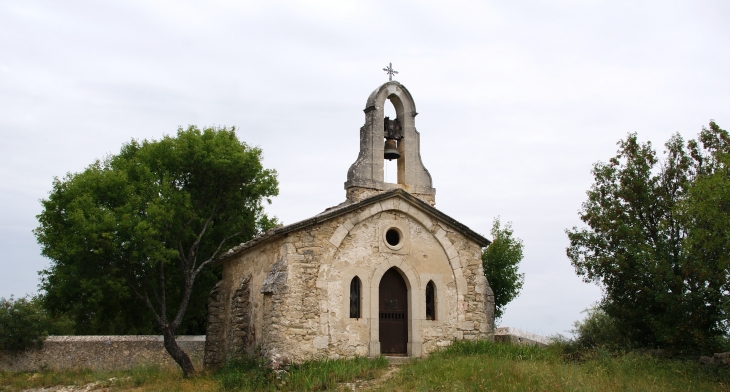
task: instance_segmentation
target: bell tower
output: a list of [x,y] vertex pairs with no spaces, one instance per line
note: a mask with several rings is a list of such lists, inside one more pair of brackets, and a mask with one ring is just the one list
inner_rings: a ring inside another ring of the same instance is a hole
[[[416,108],[412,96],[405,87],[396,81],[389,81],[379,87],[370,94],[365,107],[365,124],[360,130],[360,151],[357,159],[348,170],[347,179],[344,185],[348,200],[355,202],[378,193],[399,188],[408,192],[430,204],[435,206],[435,190],[432,186],[432,179],[427,169],[423,165],[420,154],[420,136],[415,127]],[[384,159],[397,159],[397,183],[388,183],[384,181]],[[396,110],[396,119],[384,118],[384,105],[387,98]]]

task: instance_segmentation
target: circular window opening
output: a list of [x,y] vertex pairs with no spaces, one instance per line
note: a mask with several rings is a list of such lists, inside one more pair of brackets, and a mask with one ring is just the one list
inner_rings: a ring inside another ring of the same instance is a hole
[[394,228],[390,228],[386,233],[385,238],[387,242],[390,246],[396,246],[400,243],[401,239],[401,236],[400,231]]

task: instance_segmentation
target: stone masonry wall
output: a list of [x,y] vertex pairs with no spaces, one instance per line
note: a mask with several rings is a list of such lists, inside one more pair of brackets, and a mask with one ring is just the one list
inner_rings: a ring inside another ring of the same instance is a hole
[[481,247],[472,241],[470,241],[457,231],[442,222],[438,222],[433,229],[437,237],[446,237],[453,246],[461,265],[461,272],[466,282],[466,292],[459,299],[460,314],[459,319],[459,326],[460,332],[456,338],[472,340],[486,338],[493,339],[494,331],[494,294],[484,273],[481,258]]
[[[380,348],[372,345],[377,328],[378,318],[367,316],[371,311],[363,298],[363,318],[352,322],[344,311],[349,281],[355,275],[366,277],[381,267],[380,276],[394,263],[411,274],[412,332],[414,339],[410,354],[419,357],[457,339],[493,339],[493,295],[481,268],[481,247],[445,222],[440,221],[401,199],[394,197],[270,239],[223,260],[226,295],[222,295],[227,335],[246,328],[235,314],[232,296],[242,282],[250,275],[250,319],[255,327],[251,330],[251,348],[257,348],[272,366],[318,358],[333,358],[371,355]],[[377,236],[380,222],[400,222],[416,242],[411,254],[382,254]],[[437,284],[440,322],[424,321],[425,305],[421,308],[421,294],[430,278]],[[362,253],[359,261],[348,255],[336,256],[348,248]],[[233,355],[234,347],[226,347],[227,357]],[[377,282],[368,283],[377,290]]]
[[325,314],[327,309],[322,309],[319,302],[320,292],[316,286],[319,269],[323,261],[329,258],[334,250],[327,241],[337,228],[333,222],[328,221],[290,234],[283,241],[282,249],[285,254],[283,259],[287,260],[286,268],[288,272],[286,294],[272,297],[275,302],[272,306],[271,330],[278,332],[266,342],[264,354],[272,363],[273,367],[289,362],[300,362],[310,359],[328,357],[321,350],[323,343],[316,339],[321,336],[323,311]]
[[[206,366],[216,366],[227,360],[243,354],[252,354],[258,349],[264,356],[281,341],[286,337],[280,337],[278,324],[282,307],[278,304],[286,299],[289,258],[282,240],[271,240],[223,263],[223,280],[219,283],[221,294],[217,295],[215,308],[220,312],[220,320],[219,328],[215,330],[208,329],[209,347],[213,350],[219,350],[214,354],[205,354],[211,358],[210,362],[206,361]],[[209,303],[209,321],[212,316]]]
[[222,364],[225,360],[225,334],[226,318],[224,298],[226,297],[223,288],[223,281],[219,281],[211,292],[208,298],[208,308],[205,351],[204,360],[205,367],[216,367]]
[[[353,186],[346,189],[346,199],[350,202],[357,202],[372,196],[385,192],[386,191],[370,188]],[[435,194],[420,194],[411,192],[412,195],[422,200],[432,206],[435,206]],[[400,184],[384,183],[385,186],[392,189],[400,188],[410,192],[407,185]]]
[[[46,339],[41,348],[29,350],[16,354],[0,352],[0,371],[37,371],[45,369],[56,370],[73,370],[78,369],[101,370],[124,370],[144,365],[155,365],[166,368],[174,368],[178,366],[164,349],[162,336],[51,336]],[[196,369],[202,369],[205,340],[205,336],[179,336],[177,340],[178,344],[190,357]]]
[[[370,355],[370,342],[378,340],[378,336],[373,329],[379,326],[376,298],[382,273],[393,267],[397,268],[404,274],[409,286],[410,299],[409,308],[411,355],[418,356],[432,351],[456,339],[459,326],[458,294],[454,275],[447,255],[432,233],[409,215],[397,208],[380,212],[356,224],[342,241],[324,278],[328,284],[329,332],[331,343],[330,351],[342,356]],[[349,294],[347,287],[355,275],[363,282],[363,319],[349,319],[347,305]],[[425,303],[425,292],[428,281],[433,281],[436,287],[436,319],[426,320]],[[383,235],[390,227],[396,227],[403,232],[403,248],[393,250],[384,243]]]
[[228,326],[229,329],[226,342],[229,354],[233,356],[239,356],[243,354],[251,353],[251,349],[254,342],[254,337],[251,320],[252,311],[251,294],[251,275],[244,277],[233,294],[231,301],[231,306],[230,310],[231,314],[230,322]]

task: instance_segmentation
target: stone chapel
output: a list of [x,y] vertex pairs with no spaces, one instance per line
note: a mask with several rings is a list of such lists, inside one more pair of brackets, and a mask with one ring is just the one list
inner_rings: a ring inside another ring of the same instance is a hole
[[[458,339],[494,339],[494,297],[481,265],[481,250],[491,242],[435,208],[435,189],[420,156],[420,135],[415,128],[416,107],[410,92],[397,81],[389,81],[370,93],[365,108],[365,124],[360,130],[360,153],[347,172],[346,201],[306,220],[272,229],[249,241],[234,247],[220,257],[223,277],[210,294],[205,359],[206,366],[215,366],[230,358],[244,354],[263,356],[275,368],[283,364],[313,359],[379,355],[421,357]],[[385,158],[397,159],[397,183],[385,183],[384,178]],[[393,120],[383,116],[386,98],[392,103],[397,115]]]

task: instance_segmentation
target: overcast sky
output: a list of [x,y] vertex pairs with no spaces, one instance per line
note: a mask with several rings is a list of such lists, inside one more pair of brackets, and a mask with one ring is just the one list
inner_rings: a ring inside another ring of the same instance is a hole
[[189,124],[237,126],[239,138],[264,150],[265,165],[279,171],[280,195],[267,210],[287,224],[304,219],[345,200],[346,171],[357,156],[366,98],[388,78],[382,69],[392,61],[398,80],[410,90],[417,105],[422,158],[437,190],[436,207],[487,237],[494,217],[513,222],[514,234],[525,242],[523,294],[508,306],[501,324],[545,335],[565,332],[601,295],[599,287],[581,282],[564,253],[568,243],[564,229],[581,224],[577,213],[592,182],[591,166],[616,154],[616,142],[632,131],[661,150],[664,142],[675,132],[691,139],[713,118],[723,129],[730,129],[730,2],[724,1],[439,1],[316,1],[312,2],[250,1],[65,1],[3,0],[0,9],[0,298],[36,293],[39,271],[47,266],[32,233],[40,207],[39,200],[48,196],[53,177],[80,171],[96,159],[115,153],[130,139],[156,139]]

